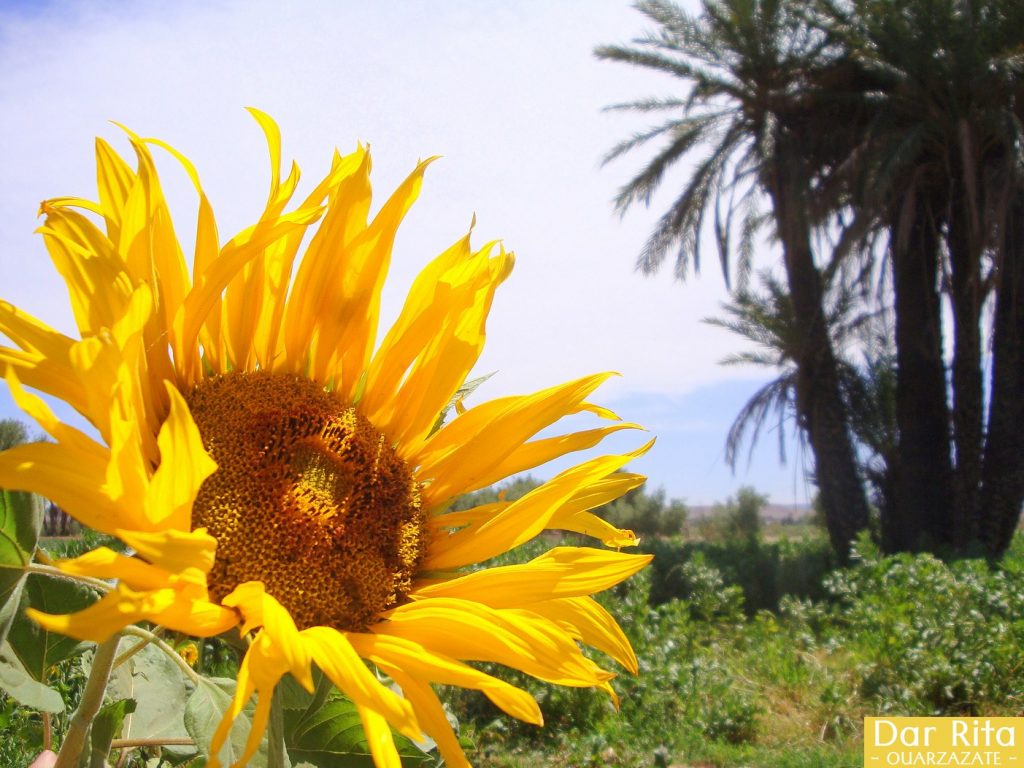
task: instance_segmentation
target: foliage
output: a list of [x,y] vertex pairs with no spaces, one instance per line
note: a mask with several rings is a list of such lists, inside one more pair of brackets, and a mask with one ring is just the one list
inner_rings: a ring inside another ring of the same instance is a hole
[[651,576],[650,599],[656,605],[675,599],[692,599],[692,590],[686,571],[686,564],[696,559],[713,568],[723,576],[725,583],[741,590],[745,609],[752,615],[761,610],[776,610],[785,595],[817,599],[825,598],[824,578],[836,565],[829,543],[822,535],[794,541],[783,539],[774,542],[734,540],[706,541],[663,540],[647,543],[642,547],[656,555],[650,568]]
[[15,419],[2,419],[0,422],[0,450],[6,450],[12,447],[29,442],[30,438],[28,429],[24,423]]
[[723,504],[716,504],[710,516],[702,520],[699,527],[702,539],[714,542],[734,542],[742,545],[755,546],[761,538],[761,511],[768,501],[768,497],[759,493],[751,486],[744,486],[739,489],[735,498],[731,497]]
[[1010,557],[1004,567],[991,568],[982,560],[963,560],[947,564],[928,554],[881,557],[865,538],[861,543],[862,561],[858,567],[836,573],[827,582],[837,634],[830,642],[839,643],[852,654],[861,680],[861,695],[881,712],[914,712],[937,715],[981,715],[995,703],[1013,701],[1024,688],[1020,650],[1024,645],[1024,583],[1019,578],[1020,561]]
[[[996,569],[979,560],[947,565],[929,555],[882,557],[862,539],[855,564],[828,577],[817,600],[782,594],[778,610],[750,612],[728,574],[709,563],[711,545],[676,566],[688,589],[687,596],[654,605],[651,598],[662,548],[652,568],[598,598],[619,618],[639,657],[640,675],[622,675],[613,682],[622,702],[617,715],[600,694],[558,691],[523,677],[509,678],[543,697],[544,714],[558,727],[541,730],[511,724],[479,697],[465,692],[450,701],[453,713],[478,747],[473,763],[483,768],[524,768],[535,765],[567,766],[693,764],[850,768],[862,765],[860,730],[864,715],[887,713],[895,715],[965,714],[1012,715],[1019,711],[1024,672],[1018,657],[1024,637],[1024,587],[1024,535],[1019,535],[1010,553]],[[734,547],[721,561],[735,574],[749,553]],[[795,542],[804,552],[825,542]],[[530,545],[519,556],[532,556]]]
[[669,536],[679,534],[687,518],[687,508],[681,500],[676,499],[666,500],[666,493],[662,487],[649,494],[645,486],[641,486],[608,504],[594,510],[595,514],[607,520],[617,527],[633,531],[642,537]]

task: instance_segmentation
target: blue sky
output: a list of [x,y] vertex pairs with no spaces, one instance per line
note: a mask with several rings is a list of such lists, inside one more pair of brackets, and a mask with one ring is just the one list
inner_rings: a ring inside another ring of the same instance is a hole
[[[778,467],[775,434],[767,433],[748,470],[742,463],[734,477],[723,462],[723,440],[736,411],[765,378],[763,372],[720,367],[717,361],[740,347],[735,337],[698,321],[715,312],[726,293],[712,252],[700,278],[681,285],[666,270],[648,279],[633,271],[634,258],[667,197],[618,219],[609,202],[643,157],[625,159],[602,169],[599,158],[618,140],[645,125],[644,117],[603,113],[604,105],[673,90],[671,80],[593,58],[594,45],[628,41],[646,25],[625,0],[521,0],[514,3],[459,0],[276,2],[266,0],[143,2],[0,3],[0,144],[4,149],[5,182],[0,188],[0,296],[70,334],[68,300],[34,231],[39,200],[62,195],[95,196],[92,143],[97,134],[123,148],[112,120],[168,141],[194,160],[217,213],[223,239],[249,223],[261,208],[269,175],[261,134],[242,107],[256,105],[279,120],[286,159],[296,158],[308,183],[326,170],[332,148],[351,149],[359,139],[372,144],[378,201],[424,156],[441,154],[399,236],[383,311],[394,312],[419,265],[463,234],[475,213],[477,243],[500,237],[517,255],[517,268],[495,300],[479,372],[497,371],[480,396],[530,391],[600,369],[621,372],[594,398],[657,435],[657,447],[634,466],[672,494],[697,505],[724,498],[742,484],[752,484],[778,502],[804,501],[808,495],[795,448],[786,467]],[[196,205],[184,175],[166,162],[163,178],[187,253]],[[632,448],[643,438],[619,437],[613,447]],[[5,392],[0,399],[0,416],[15,415]],[[682,181],[679,173],[666,179],[667,189]]]

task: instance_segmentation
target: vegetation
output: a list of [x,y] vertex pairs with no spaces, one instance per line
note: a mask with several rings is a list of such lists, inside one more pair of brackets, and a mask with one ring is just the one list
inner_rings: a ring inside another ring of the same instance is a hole
[[[661,147],[618,195],[619,211],[649,200],[674,164],[704,151],[640,254],[639,267],[656,270],[670,249],[678,246],[677,276],[699,267],[700,241],[710,219],[726,276],[735,260],[742,279],[721,323],[772,352],[750,362],[779,366],[783,374],[746,406],[730,436],[730,448],[771,413],[792,418],[812,450],[815,477],[832,542],[841,558],[869,518],[867,483],[881,519],[882,544],[887,551],[922,550],[997,558],[1008,546],[1024,500],[1024,435],[1016,427],[1024,411],[1024,175],[1021,106],[1024,95],[1024,6],[1012,0],[816,0],[704,0],[694,16],[668,0],[643,0],[636,7],[657,26],[631,45],[598,47],[597,56],[670,74],[685,84],[672,98],[640,100],[612,108],[669,114],[669,119],[622,142],[608,154],[608,161],[657,139]],[[868,343],[861,394],[880,398],[865,414],[857,412],[863,396],[851,397],[850,361],[858,355],[847,334],[849,317],[878,315],[880,305],[894,327],[879,346]],[[784,283],[765,278],[768,296],[754,297],[745,286],[758,226],[768,224],[780,247]],[[954,351],[946,362],[942,305],[947,305]],[[857,298],[852,315],[833,312],[836,296]]]
[[[831,572],[820,560],[829,553],[826,537],[782,547],[760,541],[724,540],[716,544],[669,539],[655,543],[656,566],[600,599],[619,618],[639,657],[640,675],[622,674],[614,683],[621,700],[618,714],[602,693],[554,688],[514,674],[512,680],[532,691],[540,700],[548,727],[537,729],[505,719],[481,696],[453,689],[448,700],[464,735],[478,746],[474,765],[489,767],[691,765],[853,768],[862,764],[861,725],[865,715],[1016,715],[1020,711],[1024,677],[1018,654],[1024,639],[1023,537],[996,568],[979,559],[946,564],[929,554],[884,556],[865,536],[857,540],[850,566]],[[781,557],[792,571],[817,574],[812,597],[797,582],[778,583],[777,605],[753,609],[748,599],[759,575],[771,574],[769,552]],[[527,545],[517,557],[535,556],[540,545]],[[753,551],[759,565],[743,570]]]

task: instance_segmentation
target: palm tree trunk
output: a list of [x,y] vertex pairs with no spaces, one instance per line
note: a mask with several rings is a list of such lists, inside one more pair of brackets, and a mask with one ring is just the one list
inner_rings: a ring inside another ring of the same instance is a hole
[[814,455],[816,479],[832,545],[841,560],[848,557],[851,543],[857,534],[868,525],[868,506],[848,428],[845,408],[840,392],[837,366],[823,306],[821,278],[813,259],[806,205],[807,175],[799,148],[780,136],[768,175],[768,184],[778,234],[782,245],[789,290],[798,322],[797,397],[798,416]]
[[1018,192],[1010,211],[998,270],[993,335],[993,357],[987,438],[985,446],[980,507],[985,514],[981,532],[987,555],[993,559],[999,557],[1008,547],[1020,518],[1024,492],[1024,192]]
[[891,229],[891,260],[894,283],[894,305],[897,360],[896,409],[899,465],[897,469],[892,519],[882,520],[883,546],[886,551],[911,551],[949,544],[951,531],[951,483],[952,467],[950,454],[949,413],[943,357],[939,294],[937,288],[939,243],[938,226],[925,199],[909,200],[911,220],[905,227],[899,223],[904,211],[897,211]]
[[978,545],[980,523],[979,491],[981,486],[984,407],[981,360],[980,317],[983,294],[980,283],[980,245],[975,227],[971,227],[972,203],[965,195],[954,196],[949,223],[948,245],[950,254],[954,344],[952,367],[952,416],[955,463],[953,474],[953,521],[952,544],[960,553],[969,553]]

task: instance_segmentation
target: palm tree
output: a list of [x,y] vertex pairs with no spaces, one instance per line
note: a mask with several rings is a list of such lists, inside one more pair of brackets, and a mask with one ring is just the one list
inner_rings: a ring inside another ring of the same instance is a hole
[[786,425],[792,421],[802,442],[806,442],[806,429],[801,428],[796,410],[796,393],[798,346],[791,298],[785,288],[767,269],[758,275],[763,292],[756,292],[747,285],[734,291],[729,301],[722,304],[723,316],[706,318],[702,322],[731,331],[754,345],[753,349],[729,355],[720,362],[724,365],[749,365],[774,370],[778,374],[756,391],[736,416],[726,437],[725,460],[734,471],[743,445],[749,445],[748,459],[759,439],[763,427],[771,420],[777,435],[780,462],[785,463]]
[[[620,192],[615,203],[621,213],[637,203],[648,203],[669,169],[698,147],[710,147],[707,155],[697,162],[681,192],[661,218],[640,254],[638,266],[648,273],[658,268],[671,248],[677,246],[676,274],[684,278],[691,263],[699,270],[700,243],[707,215],[712,214],[724,274],[729,275],[729,243],[735,211],[741,212],[740,271],[749,264],[753,229],[759,220],[756,204],[761,196],[769,199],[774,232],[781,246],[788,291],[797,317],[795,394],[797,411],[814,455],[816,474],[832,543],[842,557],[856,533],[868,524],[868,509],[845,416],[835,355],[828,332],[821,279],[812,248],[812,233],[816,225],[815,178],[831,161],[832,138],[822,142],[819,99],[828,95],[814,83],[826,67],[827,38],[803,22],[797,0],[703,0],[701,16],[695,18],[668,0],[644,0],[635,6],[659,27],[628,46],[601,46],[596,56],[664,72],[684,81],[689,87],[685,98],[641,100],[612,108],[670,114],[665,121],[620,143],[607,155],[606,162],[657,139],[664,142],[655,155]],[[833,127],[845,124],[832,116]]]
[[[891,517],[894,480],[898,467],[894,404],[895,365],[888,328],[890,312],[884,308],[868,310],[863,292],[864,275],[858,275],[851,281],[844,280],[840,270],[825,271],[827,315],[830,335],[838,355],[838,371],[843,399],[857,450],[860,471],[872,490],[873,500],[880,513],[883,530]],[[730,428],[726,441],[726,461],[734,469],[744,443],[752,452],[764,426],[772,420],[779,439],[779,458],[785,464],[785,428],[792,421],[803,444],[807,442],[806,426],[801,423],[796,409],[797,341],[798,317],[786,288],[768,270],[760,273],[761,292],[745,288],[734,291],[730,300],[722,305],[724,316],[704,319],[706,323],[729,330],[753,344],[753,349],[728,356],[721,362],[726,365],[753,365],[774,370],[778,375],[760,388],[742,408]]]
[[[1017,521],[1024,488],[1020,479],[1022,447],[1010,425],[1023,417],[1019,365],[999,363],[1022,338],[1009,342],[1017,306],[1013,274],[1021,254],[1011,246],[1014,202],[1021,194],[1021,109],[1024,32],[1024,5],[1014,0],[820,0],[816,22],[872,86],[858,94],[870,116],[849,167],[851,204],[889,233],[895,298],[898,375],[897,393],[900,451],[904,459],[895,505],[902,522],[888,546],[898,549],[937,545],[966,552],[979,547],[992,557],[1004,550],[1010,535],[991,536],[990,515]],[[991,286],[998,283],[1004,290],[995,303],[1003,305],[1002,347],[996,349],[993,337],[994,366],[1007,378],[992,382],[986,441],[982,349],[983,306]],[[952,407],[948,404],[940,309],[942,286],[948,287],[953,320]],[[1002,428],[995,422],[1013,418]]]

